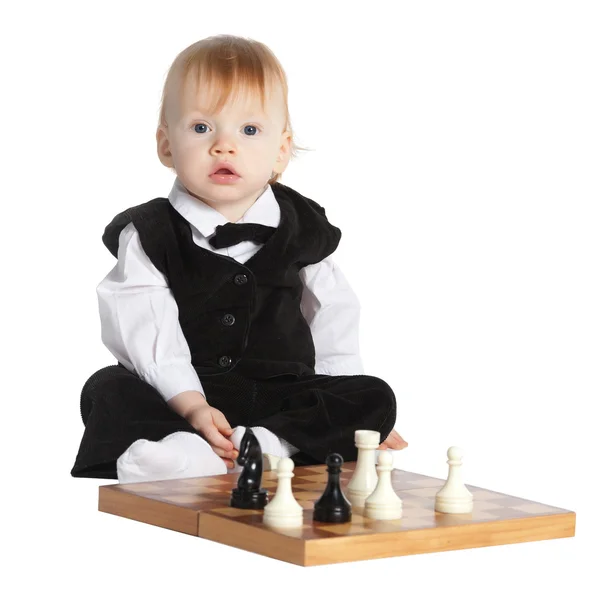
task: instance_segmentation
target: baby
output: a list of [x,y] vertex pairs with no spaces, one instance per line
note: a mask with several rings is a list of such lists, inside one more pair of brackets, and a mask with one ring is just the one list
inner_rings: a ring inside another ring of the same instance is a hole
[[384,380],[364,374],[358,348],[359,302],[332,256],[342,232],[328,221],[324,207],[279,181],[296,149],[288,108],[288,90],[285,72],[270,49],[257,41],[221,34],[195,42],[177,56],[166,77],[156,138],[159,160],[177,175],[168,198],[161,197],[133,206],[115,216],[106,228],[102,240],[118,262],[97,288],[103,342],[119,362],[96,371],[82,386],[81,411],[85,429],[71,474],[76,477],[117,478],[121,483],[213,475],[240,470],[235,461],[243,433],[251,427],[267,457],[294,457],[295,465],[323,464],[328,453],[339,452],[346,461],[355,460],[354,432],[358,429],[378,430],[383,441],[379,449],[403,449],[407,444],[395,430],[396,395]]

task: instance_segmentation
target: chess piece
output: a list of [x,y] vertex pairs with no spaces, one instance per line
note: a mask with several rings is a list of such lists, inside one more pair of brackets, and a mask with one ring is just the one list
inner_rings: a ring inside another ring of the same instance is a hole
[[447,453],[449,469],[447,481],[441,489],[437,492],[435,502],[435,510],[438,512],[452,514],[461,514],[473,512],[473,496],[465,486],[462,479],[462,450],[454,446],[448,449]]
[[367,497],[371,495],[376,486],[377,482],[378,476],[375,464],[375,452],[380,443],[380,433],[376,431],[364,430],[357,430],[355,433],[355,445],[358,449],[356,467],[352,477],[346,489],[346,494],[353,507],[364,507],[364,503]]
[[262,509],[266,505],[268,497],[268,491],[260,488],[262,476],[262,454],[260,445],[251,429],[247,428],[245,433],[241,441],[237,461],[243,468],[238,480],[237,488],[232,489],[230,500],[230,506],[245,509]]
[[291,481],[293,475],[294,464],[292,458],[283,458],[278,461],[277,469],[278,485],[274,496],[264,509],[263,522],[267,525],[275,527],[300,527],[303,522],[303,509],[293,496]]
[[343,523],[351,520],[352,512],[351,504],[348,501],[341,490],[340,479],[341,468],[344,462],[342,456],[337,453],[332,453],[327,456],[326,461],[328,476],[328,481],[325,489],[321,497],[315,502],[313,516],[313,521],[335,523]]
[[392,486],[391,476],[391,472],[393,468],[393,458],[392,453],[388,450],[380,451],[377,469],[378,475],[378,481],[375,489],[371,495],[365,500],[364,509],[364,515],[370,519],[385,520],[400,519],[402,515],[402,501],[398,496]]
[[277,471],[279,460],[280,462],[280,457],[267,453],[263,453],[263,471]]

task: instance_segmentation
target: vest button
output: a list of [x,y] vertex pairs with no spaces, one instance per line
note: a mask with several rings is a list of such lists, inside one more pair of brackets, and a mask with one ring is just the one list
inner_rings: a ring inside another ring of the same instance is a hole
[[247,275],[243,274],[237,274],[234,278],[234,283],[237,285],[243,285],[247,283],[248,279]]
[[222,367],[226,367],[230,365],[232,361],[231,357],[227,356],[221,356],[218,360],[219,365]]
[[226,314],[222,317],[221,321],[223,325],[230,326],[234,324],[235,322],[235,317],[231,314]]

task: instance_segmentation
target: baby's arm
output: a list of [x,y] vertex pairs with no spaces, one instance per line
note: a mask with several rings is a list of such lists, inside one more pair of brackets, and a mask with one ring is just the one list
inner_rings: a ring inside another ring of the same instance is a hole
[[122,231],[119,238],[118,262],[97,288],[101,325],[102,341],[112,354],[129,370],[154,387],[166,401],[183,391],[192,390],[205,394],[191,360],[189,348],[178,321],[178,308],[164,276],[153,264],[144,252],[134,225],[130,223]]
[[[344,375],[360,375],[364,373],[359,347],[360,302],[341,270],[330,255],[318,263],[304,267],[299,273],[304,286],[301,304],[301,310],[310,327],[315,349],[315,373],[335,376]],[[405,448],[408,444],[394,429],[378,448],[398,450]]]
[[[202,385],[192,364],[190,350],[179,323],[177,304],[164,276],[152,263],[142,248],[136,228],[131,222],[122,231],[119,237],[118,263],[97,288],[101,323],[102,341],[112,354],[127,368],[156,389],[173,410],[188,420],[193,426],[200,425],[210,444],[228,451],[233,449],[233,444],[218,431],[222,425],[225,432],[229,425],[224,417],[213,419],[216,409],[208,405]],[[203,417],[199,419],[197,415],[211,415],[210,419]]]
[[328,256],[320,262],[304,267],[299,273],[304,286],[300,309],[310,327],[315,349],[315,370],[317,374],[338,375],[346,375],[365,374],[360,354],[359,338],[360,302],[338,265]]

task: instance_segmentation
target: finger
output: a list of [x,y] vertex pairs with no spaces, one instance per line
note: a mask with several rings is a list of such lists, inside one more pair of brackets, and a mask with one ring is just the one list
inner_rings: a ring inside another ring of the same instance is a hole
[[229,451],[223,450],[223,449],[216,446],[211,446],[212,450],[220,457],[225,458],[236,459],[239,455],[239,454],[238,450],[234,448],[233,450]]
[[231,451],[233,448],[233,443],[225,438],[218,430],[214,425],[207,429],[204,434],[209,444],[227,451]]
[[234,466],[235,468],[235,461],[234,461],[229,458],[224,458],[222,459],[228,469],[233,469]]
[[213,415],[213,421],[218,429],[224,436],[229,437],[234,432],[230,425],[225,416],[220,412],[214,412]]

